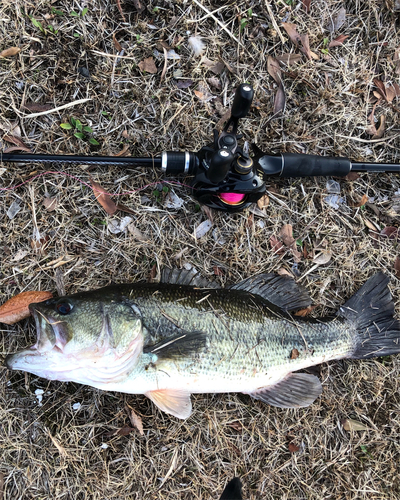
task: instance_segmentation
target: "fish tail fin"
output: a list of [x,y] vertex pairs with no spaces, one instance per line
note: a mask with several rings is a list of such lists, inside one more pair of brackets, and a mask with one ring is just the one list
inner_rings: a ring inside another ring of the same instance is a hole
[[369,279],[354,296],[349,299],[339,310],[338,315],[343,317],[350,321],[356,327],[356,333],[354,350],[348,357],[356,359],[361,359],[384,356],[395,354],[400,352],[400,322],[394,318],[394,305],[392,297],[388,287],[389,278],[382,273],[378,273]]

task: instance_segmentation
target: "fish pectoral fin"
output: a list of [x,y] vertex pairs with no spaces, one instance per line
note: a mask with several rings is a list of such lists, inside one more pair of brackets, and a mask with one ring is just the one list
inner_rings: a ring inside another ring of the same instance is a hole
[[186,419],[191,415],[192,409],[191,398],[190,400],[191,393],[185,390],[163,389],[147,392],[145,395],[155,403],[158,408],[167,413],[181,419]]
[[253,392],[248,394],[254,398],[276,407],[285,408],[291,408],[306,407],[312,404],[315,400],[322,392],[322,386],[320,381],[316,376],[304,373],[292,373],[276,384],[271,386],[261,388]]
[[157,355],[157,360],[169,359],[167,360],[176,359],[182,357],[189,357],[198,354],[206,349],[207,345],[207,334],[201,331],[187,332],[182,330],[181,333],[171,337],[167,337],[157,344],[150,346],[145,346],[143,350],[144,353],[151,353]]

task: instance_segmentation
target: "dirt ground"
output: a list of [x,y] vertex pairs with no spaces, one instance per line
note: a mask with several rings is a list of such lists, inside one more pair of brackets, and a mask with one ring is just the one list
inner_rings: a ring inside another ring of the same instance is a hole
[[[152,156],[166,150],[197,151],[212,138],[212,130],[230,108],[236,86],[245,81],[254,85],[255,97],[249,116],[240,123],[244,139],[269,152],[295,152],[348,157],[353,161],[400,163],[400,100],[394,84],[399,83],[400,57],[399,13],[393,0],[311,1],[309,14],[299,0],[221,2],[214,1],[121,0],[121,12],[117,0],[85,2],[3,0],[0,10],[0,50],[18,46],[20,53],[0,59],[0,119],[2,150],[23,144],[35,152],[47,153]],[[184,422],[160,412],[146,397],[104,392],[74,383],[50,382],[35,376],[0,368],[0,498],[16,500],[217,499],[230,478],[240,476],[244,484],[244,499],[400,499],[400,356],[361,361],[333,361],[318,368],[325,391],[309,409],[287,410],[270,407],[241,394],[194,395],[192,416]],[[163,266],[194,268],[225,286],[261,272],[288,272],[307,287],[315,302],[314,317],[334,312],[377,270],[387,273],[398,313],[400,284],[397,271],[400,183],[396,174],[363,174],[354,179],[334,179],[341,187],[336,200],[325,178],[269,179],[264,206],[234,214],[204,211],[185,187],[191,178],[165,178],[155,169],[70,165],[0,165],[0,302],[26,290],[49,290],[60,294],[92,289],[111,283],[157,279]],[[35,329],[30,319],[12,326],[0,325],[0,359],[35,342]],[[277,84],[268,73],[267,58],[291,54],[290,64],[280,63],[286,99],[285,110],[273,114]],[[90,186],[90,176],[113,195],[112,199],[130,209],[110,215],[99,205]],[[311,53],[292,42],[282,22],[295,24],[300,35],[308,35]],[[131,425],[127,412],[128,404],[143,420],[144,436],[134,429],[126,435],[120,430]],[[199,36],[205,45],[203,55],[194,55],[187,38]],[[195,238],[196,227],[210,219],[213,227],[201,238]],[[342,421],[354,419],[363,430],[346,430]],[[289,223],[296,243],[285,244]]]

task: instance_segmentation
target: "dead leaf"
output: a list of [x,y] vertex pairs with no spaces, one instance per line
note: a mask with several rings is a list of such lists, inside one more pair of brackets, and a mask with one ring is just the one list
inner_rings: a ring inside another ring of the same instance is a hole
[[344,430],[349,431],[360,431],[371,430],[366,425],[360,422],[353,419],[343,419],[341,422],[344,429]]
[[48,211],[53,211],[56,209],[57,205],[57,198],[45,197],[43,201],[43,204]]
[[39,237],[39,239],[31,239],[30,244],[31,244],[31,248],[39,255],[41,255],[45,254],[48,244],[50,239],[48,235],[43,236],[45,237]]
[[281,83],[281,70],[279,64],[277,60],[271,56],[268,56],[267,63],[267,70],[270,75],[278,85]]
[[280,231],[279,235],[286,246],[290,247],[295,241],[293,237],[293,229],[291,224],[287,224],[283,225]]
[[400,96],[400,86],[396,83],[390,86],[386,87],[384,83],[376,77],[373,81],[378,90],[376,93],[374,90],[374,95],[379,98],[381,97],[386,101],[391,104],[393,100],[396,96]]
[[127,228],[130,233],[132,234],[133,238],[139,241],[145,242],[147,239],[145,235],[138,229],[136,227],[133,222],[129,224]]
[[274,101],[274,108],[273,110],[274,116],[284,112],[286,104],[286,97],[284,89],[282,82],[281,82],[276,93]]
[[314,257],[313,262],[318,265],[322,265],[326,264],[331,260],[332,254],[332,253],[328,251],[323,251],[325,252],[321,252]]
[[122,436],[126,436],[130,434],[130,433],[134,431],[134,428],[127,426],[123,426],[123,427],[113,431],[111,431],[105,434],[105,436],[109,437],[114,436],[118,436],[116,435]]
[[340,35],[329,43],[328,48],[333,48],[331,47],[339,46],[343,44],[344,40],[348,38],[348,35],[342,35],[344,34]]
[[292,350],[290,355],[290,359],[297,359],[299,356],[299,351],[295,348],[293,349]]
[[380,232],[379,236],[383,239],[387,238],[392,240],[397,239],[399,238],[400,234],[400,229],[396,227],[390,226],[383,228]]
[[208,78],[207,81],[211,86],[217,88],[215,89],[221,90],[222,87],[220,79],[215,77],[210,77],[212,78]]
[[133,0],[133,3],[135,8],[140,15],[146,8],[146,6],[142,4],[143,3],[139,0]]
[[31,149],[27,146],[26,145],[18,135],[16,130],[13,131],[13,135],[7,135],[3,136],[3,139],[8,142],[10,142],[14,144],[20,148],[22,150],[32,153]]
[[121,52],[123,50],[122,47],[116,38],[115,33],[113,33],[113,41],[114,45],[118,52]]
[[154,264],[150,272],[149,278],[148,280],[149,282],[153,282],[156,276],[157,272],[157,264]]
[[304,317],[308,316],[318,305],[311,305],[306,308],[298,311],[294,314],[295,316]]
[[8,325],[11,325],[30,316],[30,312],[28,306],[32,303],[42,302],[53,297],[52,292],[38,291],[27,291],[16,295],[0,306],[0,323],[4,323]]
[[94,192],[96,199],[109,215],[113,215],[117,210],[117,206],[111,198],[110,196],[101,185],[96,182],[90,177],[92,188]]
[[224,62],[220,61],[215,62],[210,60],[205,57],[202,59],[202,63],[211,70],[214,74],[219,75],[222,73],[225,68],[225,66]]
[[21,106],[25,109],[32,112],[40,112],[47,111],[53,108],[53,105],[49,104],[43,104],[32,102],[28,103],[25,103]]
[[342,27],[345,22],[346,18],[346,10],[343,6],[338,12],[336,16],[333,19],[332,18],[328,27],[328,31],[332,32],[336,31]]
[[310,59],[319,59],[319,56],[310,50],[309,43],[309,39],[308,34],[300,35],[297,31],[297,26],[292,23],[282,23],[282,25],[285,30],[294,44]]
[[400,260],[399,256],[397,256],[394,263],[394,266],[396,277],[400,278]]
[[120,157],[122,156],[126,156],[126,154],[124,153],[128,152],[129,148],[129,145],[127,144],[125,144],[120,152],[112,156]]
[[291,441],[288,445],[288,450],[289,448],[290,453],[295,453],[299,451],[300,449],[301,448],[292,442]]
[[377,225],[365,218],[364,217],[364,222],[367,227],[371,230],[377,232],[375,231],[379,231],[379,227]]
[[310,12],[310,8],[311,0],[302,0],[302,4],[307,14]]
[[128,405],[126,409],[127,409],[130,420],[132,425],[138,430],[140,435],[144,436],[143,426],[142,422],[142,418],[134,412],[134,410],[129,406]]
[[11,47],[7,49],[6,49],[1,52],[0,53],[0,57],[4,57],[2,58],[14,56],[18,54],[21,50],[19,47]]
[[223,273],[222,269],[217,266],[213,266],[213,271],[215,276],[224,276],[224,271]]
[[189,87],[194,84],[193,80],[189,79],[185,79],[187,80],[181,80],[175,81],[175,84],[178,89],[185,89]]
[[194,235],[195,239],[199,239],[203,237],[211,228],[212,226],[212,222],[209,220],[205,220],[207,221],[204,221],[196,227],[194,231]]
[[154,62],[153,56],[145,59],[138,64],[139,69],[142,71],[152,74],[156,74],[157,72],[157,68]]
[[269,240],[273,253],[280,255],[282,255],[284,252],[284,245],[275,237],[277,236],[272,235]]
[[13,147],[9,147],[4,150],[4,153],[10,153],[15,151],[19,151],[32,152],[29,148],[20,146],[11,146]]
[[260,198],[257,202],[257,205],[261,210],[268,207],[269,206],[270,200],[269,196],[265,194],[265,195]]
[[348,181],[352,181],[356,180],[361,176],[356,172],[350,172],[344,177],[342,178]]
[[287,53],[276,57],[276,60],[285,64],[289,66],[293,65],[295,63],[299,62],[302,58],[303,57],[299,54]]
[[368,195],[364,194],[360,200],[351,206],[355,208],[358,207],[360,207],[364,205],[368,202],[369,198]]
[[227,424],[227,425],[233,429],[239,432],[243,431],[243,426],[241,422],[239,421],[234,421]]
[[378,129],[377,128],[376,132],[372,137],[372,139],[379,139],[383,137],[385,131],[385,127],[386,119],[385,115],[381,115],[380,117]]
[[131,214],[136,215],[136,212],[130,208],[123,204],[119,203],[117,203],[116,206],[117,210],[127,213]]

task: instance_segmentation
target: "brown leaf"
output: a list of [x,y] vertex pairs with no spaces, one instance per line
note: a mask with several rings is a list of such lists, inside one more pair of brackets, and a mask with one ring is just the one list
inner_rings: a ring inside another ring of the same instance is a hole
[[344,34],[340,35],[329,43],[328,48],[333,48],[331,47],[339,46],[343,44],[344,40],[348,38],[348,35],[342,35]]
[[279,235],[282,239],[282,240],[285,245],[290,247],[295,241],[293,237],[293,229],[291,224],[287,224],[283,225],[280,231]]
[[123,204],[119,203],[117,203],[116,206],[117,210],[119,210],[123,212],[131,214],[136,215],[136,212],[130,208]]
[[118,52],[121,52],[122,51],[122,47],[116,38],[115,33],[113,33],[113,41],[114,45]]
[[338,14],[331,21],[328,27],[328,31],[332,32],[336,31],[342,27],[345,22],[346,18],[346,9],[342,7],[338,12]]
[[9,57],[17,55],[21,50],[19,47],[11,47],[7,49],[6,49],[1,52],[0,53],[0,57]]
[[222,269],[217,266],[213,266],[214,275],[217,276],[224,276],[224,271],[223,273]]
[[302,55],[299,54],[287,53],[276,57],[276,60],[280,62],[284,63],[289,66],[290,66],[295,63],[300,61],[302,59]]
[[268,56],[267,63],[267,70],[270,75],[278,85],[281,83],[281,70],[279,64],[277,60],[271,56]]
[[31,239],[30,244],[31,244],[31,248],[39,255],[43,255],[45,252],[47,248],[49,241],[49,237],[50,236],[46,235],[43,237],[38,238],[40,239]]
[[331,260],[332,254],[331,252],[327,251],[323,251],[314,257],[313,261],[315,264],[322,265],[326,264]]
[[32,112],[40,112],[47,111],[53,108],[54,107],[50,104],[43,104],[32,102],[28,103],[25,103],[21,106],[25,109]]
[[301,448],[292,442],[291,441],[288,445],[288,450],[289,448],[290,453],[295,453],[299,451],[300,449]]
[[49,299],[53,297],[52,292],[36,291],[27,291],[16,295],[0,306],[0,323],[11,325],[30,316],[30,312],[28,306],[32,303],[41,302]]
[[3,136],[3,138],[5,141],[10,142],[16,145],[17,146],[22,150],[32,153],[32,152],[29,148],[22,140],[21,138],[16,135],[7,135]]
[[157,264],[154,264],[150,272],[149,278],[148,280],[149,282],[153,282],[156,276],[157,272]]
[[350,172],[342,179],[344,179],[348,181],[352,181],[356,180],[361,176],[356,172]]
[[385,125],[386,119],[385,115],[381,115],[378,128],[376,131],[376,132],[372,137],[372,139],[379,139],[384,135],[385,129]]
[[310,8],[311,0],[302,0],[302,4],[307,14],[308,13],[310,12]]
[[45,197],[43,201],[43,204],[48,211],[53,211],[56,209],[57,205],[57,198]]
[[242,432],[243,430],[243,426],[241,422],[239,421],[234,421],[227,424],[227,425],[235,430],[239,432]]
[[265,195],[260,198],[257,202],[257,205],[261,210],[268,207],[269,206],[270,200],[269,196],[265,194]]
[[309,43],[309,39],[308,34],[300,35],[297,31],[297,26],[292,23],[282,23],[282,25],[285,30],[294,44],[310,59],[319,59],[319,56],[310,50]]
[[13,147],[9,147],[4,150],[4,153],[10,153],[15,151],[19,151],[32,152],[29,148],[20,146],[11,146]]
[[299,351],[295,348],[293,349],[292,350],[290,355],[290,359],[297,359],[299,356]]
[[128,404],[126,408],[128,415],[132,425],[138,430],[140,435],[144,436],[143,426],[142,422],[142,418],[138,415],[135,412]]
[[120,157],[123,156],[128,156],[124,153],[128,152],[129,148],[129,145],[127,144],[125,144],[120,152],[112,156]]
[[295,316],[304,317],[308,316],[317,306],[318,305],[311,305],[306,308],[298,311],[294,314]]
[[390,226],[383,228],[380,232],[380,237],[383,239],[387,238],[392,240],[400,238],[399,237],[400,233],[400,229],[396,227]]
[[394,266],[396,277],[400,278],[400,260],[399,256],[397,256],[394,263]]
[[275,237],[277,236],[272,235],[269,240],[272,250],[272,251],[276,254],[282,255],[284,252],[284,245]]
[[133,3],[135,8],[139,14],[143,12],[146,8],[142,3],[140,0],[133,0]]
[[285,110],[286,102],[286,97],[284,89],[282,82],[279,85],[277,92],[275,96],[274,104],[274,108],[273,112],[275,116],[279,114]]
[[109,215],[113,215],[117,210],[117,206],[103,187],[91,178],[91,183],[96,199]]
[[138,64],[139,69],[148,73],[152,74],[156,74],[157,72],[157,68],[154,62],[153,56],[145,59]]
[[364,205],[368,202],[369,198],[368,195],[364,194],[360,200],[352,205],[352,207],[357,208],[355,207],[360,207]]
[[349,431],[362,431],[369,430],[369,427],[362,423],[353,419],[343,419],[341,422],[344,429],[344,430]]

